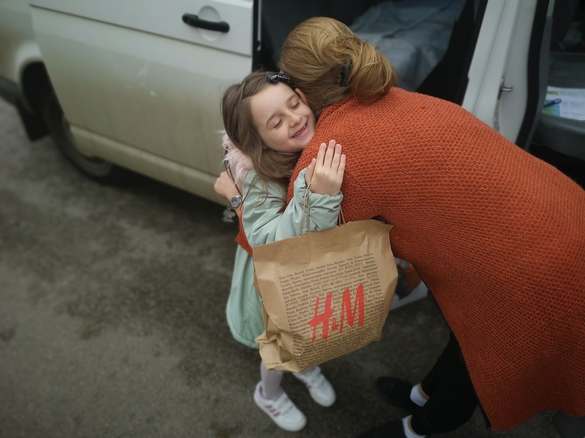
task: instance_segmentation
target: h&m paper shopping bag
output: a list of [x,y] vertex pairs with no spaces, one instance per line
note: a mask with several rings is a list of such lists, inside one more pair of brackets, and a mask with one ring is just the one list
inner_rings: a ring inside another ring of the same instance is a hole
[[398,277],[395,260],[390,247],[389,232],[392,226],[376,220],[366,220],[347,223],[328,230],[309,233],[253,248],[256,287],[263,300],[263,313],[265,332],[257,338],[262,360],[267,368],[297,372],[349,353],[381,338],[381,333],[393,299]]

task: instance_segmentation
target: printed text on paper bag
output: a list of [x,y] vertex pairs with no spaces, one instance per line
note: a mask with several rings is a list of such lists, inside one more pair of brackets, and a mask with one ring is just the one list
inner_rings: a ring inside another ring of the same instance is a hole
[[[370,252],[353,257],[322,264],[280,277],[280,283],[286,303],[291,329],[304,331],[303,326],[309,330],[307,341],[313,343],[328,340],[333,334],[342,335],[346,326],[363,329],[369,317],[383,313],[383,301],[381,295],[372,292],[380,290],[381,286],[378,276],[375,258]],[[360,337],[366,334],[355,332],[356,336]]]

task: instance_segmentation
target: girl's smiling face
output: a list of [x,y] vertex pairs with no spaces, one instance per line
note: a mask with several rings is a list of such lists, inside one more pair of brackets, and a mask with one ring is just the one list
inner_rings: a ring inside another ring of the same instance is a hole
[[303,100],[303,95],[294,91],[287,85],[279,82],[275,84],[269,84],[256,94],[250,98],[250,109],[258,132],[265,145],[278,152],[296,153],[303,150],[313,137],[315,130],[315,117],[313,113]]

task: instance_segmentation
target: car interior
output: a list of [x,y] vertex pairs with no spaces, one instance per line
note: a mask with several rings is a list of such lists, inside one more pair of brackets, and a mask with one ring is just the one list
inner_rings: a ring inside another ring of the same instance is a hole
[[[444,38],[446,49],[432,69],[418,85],[416,91],[445,99],[460,104],[463,99],[465,87],[463,72],[471,61],[472,52],[479,30],[475,27],[476,20],[481,19],[478,15],[479,7],[474,0],[445,0],[438,2],[420,1],[413,2],[423,7],[424,3],[431,4],[431,13],[451,7],[458,12],[458,17],[447,16],[444,20],[451,20],[449,25],[434,32],[433,36]],[[327,16],[335,18],[344,23],[361,36],[360,30],[356,30],[356,23],[377,6],[386,5],[399,6],[403,3],[414,3],[382,0],[320,0],[303,4],[299,9],[299,3],[293,0],[273,1],[262,1],[262,21],[261,25],[262,45],[259,58],[255,60],[254,69],[262,68],[276,70],[280,54],[280,48],[290,30],[306,19],[315,16]],[[406,16],[409,22],[398,23],[399,29],[396,34],[405,35],[404,29],[423,32],[424,21]],[[411,63],[420,65],[420,57],[413,55],[408,59]],[[378,23],[373,23],[373,26],[381,27]],[[389,59],[392,52],[388,52]],[[434,24],[441,21],[437,19]]]
[[[554,7],[552,31],[548,69],[548,85],[556,87],[582,90],[581,113],[585,107],[585,0],[556,0]],[[534,143],[548,148],[572,158],[576,158],[585,161],[585,120],[562,117],[557,114],[542,113],[533,138]]]

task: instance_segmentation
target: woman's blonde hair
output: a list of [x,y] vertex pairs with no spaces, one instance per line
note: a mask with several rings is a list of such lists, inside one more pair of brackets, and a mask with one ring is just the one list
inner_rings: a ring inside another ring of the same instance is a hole
[[[287,188],[291,174],[301,153],[288,153],[278,152],[266,146],[259,135],[252,113],[250,105],[251,98],[266,87],[273,86],[280,81],[289,84],[279,75],[272,72],[258,71],[250,74],[240,83],[232,85],[224,92],[221,104],[221,108],[225,131],[234,145],[250,158],[257,175],[265,182],[275,182]],[[270,81],[269,77],[278,78]]]
[[351,95],[365,102],[370,102],[387,93],[396,81],[396,74],[389,61],[370,44],[363,41],[343,23],[329,17],[313,17],[300,24],[290,32],[283,45],[280,62],[281,69],[289,76],[292,86],[299,89],[304,93],[311,108],[318,116],[325,107],[338,102]]

